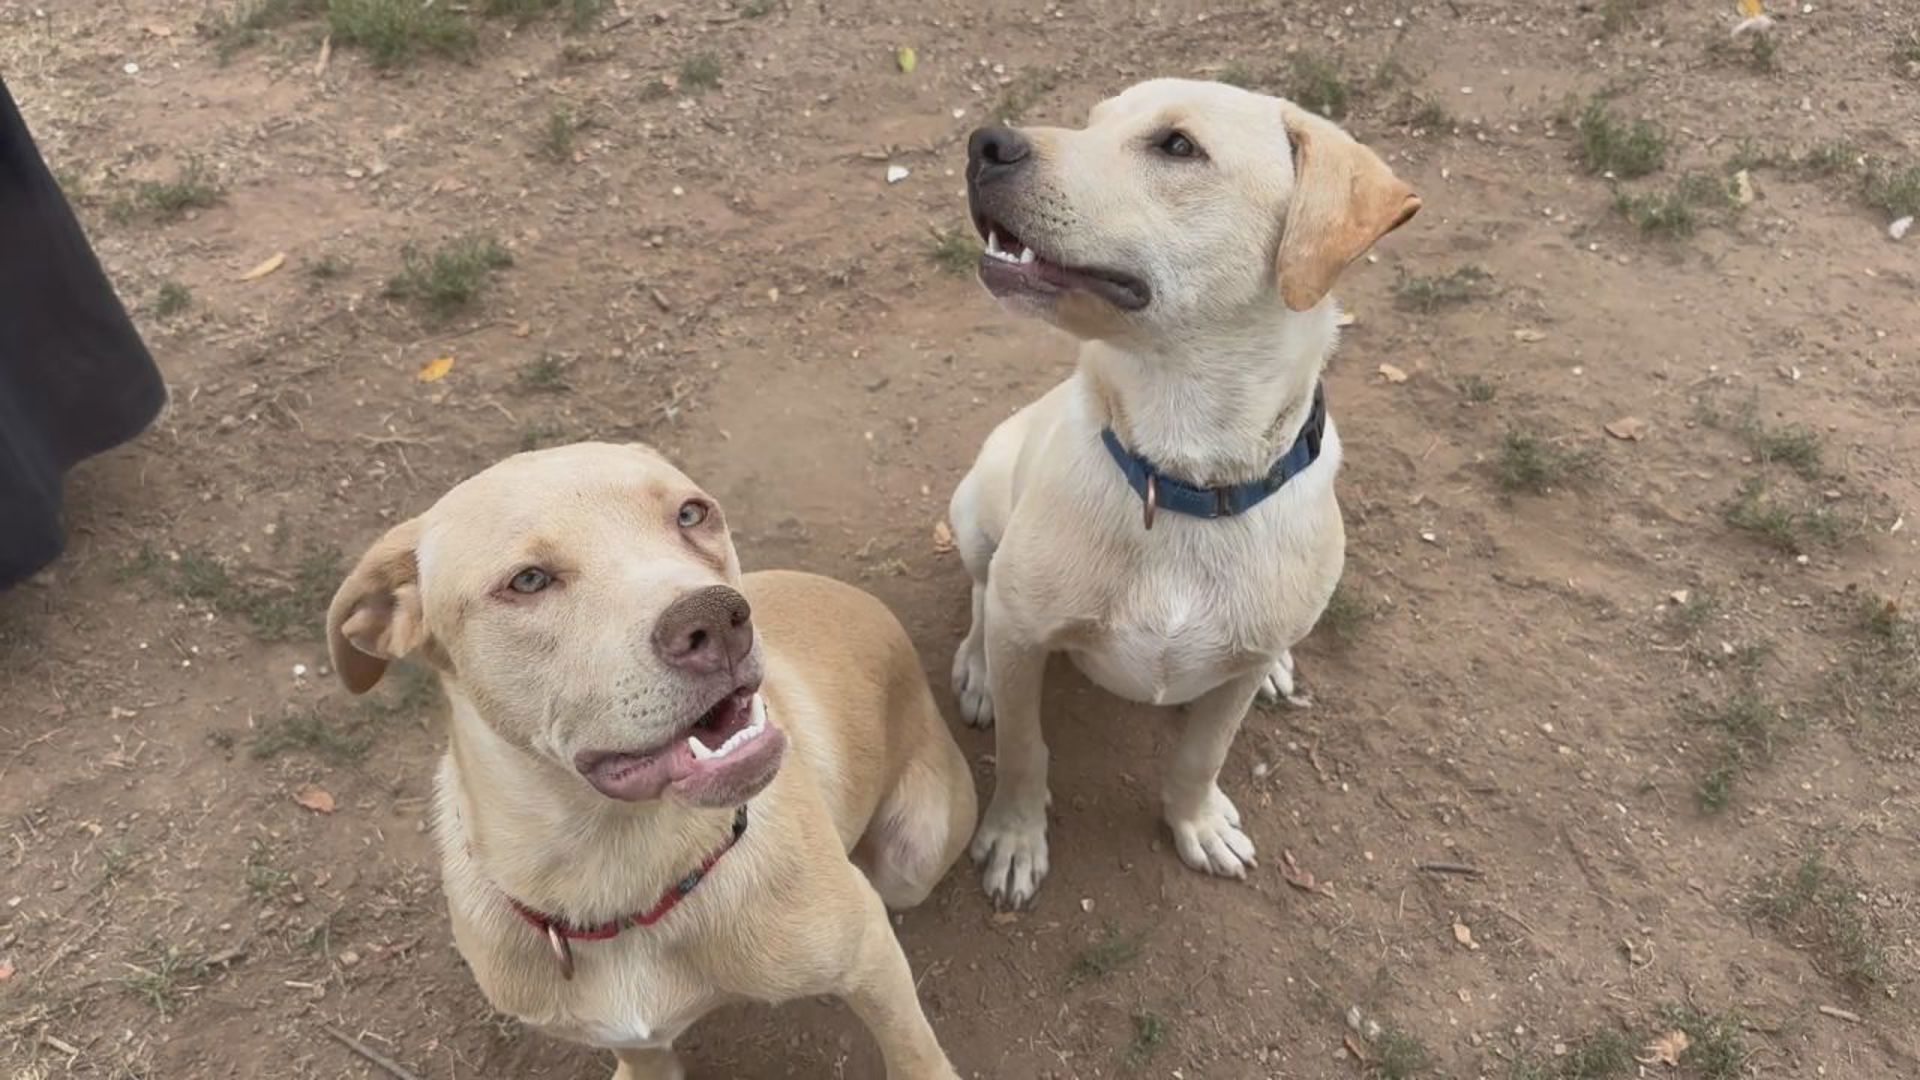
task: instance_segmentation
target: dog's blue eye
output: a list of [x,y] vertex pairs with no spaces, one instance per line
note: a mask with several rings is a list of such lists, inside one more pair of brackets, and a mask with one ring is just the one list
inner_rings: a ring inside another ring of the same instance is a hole
[[706,505],[696,500],[688,500],[679,510],[677,520],[681,528],[691,528],[701,524],[708,518],[708,510]]
[[1176,130],[1168,133],[1156,144],[1156,148],[1168,156],[1176,158],[1192,158],[1200,156],[1201,152],[1197,144],[1184,133]]
[[529,595],[537,593],[547,588],[551,584],[552,576],[539,567],[528,567],[518,572],[511,580],[509,586],[514,592]]

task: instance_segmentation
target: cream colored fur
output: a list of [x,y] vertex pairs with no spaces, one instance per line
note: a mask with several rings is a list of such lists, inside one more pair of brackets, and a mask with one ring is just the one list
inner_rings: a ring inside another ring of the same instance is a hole
[[[1293,698],[1291,646],[1311,630],[1341,575],[1345,536],[1333,486],[1342,448],[1330,420],[1319,460],[1248,514],[1207,521],[1161,511],[1147,530],[1142,505],[1099,440],[1104,426],[1167,473],[1201,486],[1256,479],[1296,438],[1337,335],[1335,306],[1326,294],[1343,267],[1418,209],[1419,200],[1378,158],[1330,123],[1283,101],[1218,84],[1159,79],[1095,106],[1086,129],[1024,129],[1032,154],[1023,171],[976,195],[975,214],[1001,221],[1048,262],[1125,271],[1148,283],[1154,299],[1141,311],[1124,311],[1089,293],[1008,299],[1010,308],[1051,321],[1084,341],[1076,374],[996,428],[954,494],[950,511],[959,549],[973,579],[973,625],[954,659],[954,686],[970,722],[997,725],[997,787],[971,849],[994,899],[1023,905],[1047,873],[1048,758],[1039,710],[1046,657],[1063,651],[1100,686],[1133,701],[1185,707],[1186,726],[1162,779],[1164,815],[1183,861],[1210,874],[1243,877],[1256,850],[1217,777],[1256,691]],[[1166,131],[1188,134],[1205,156],[1171,161],[1154,150]]]
[[[376,543],[338,592],[328,622],[336,665],[352,690],[367,690],[395,657],[412,655],[436,669],[451,705],[450,748],[438,771],[436,830],[456,944],[494,1007],[555,1035],[615,1051],[620,1080],[682,1076],[672,1042],[705,1013],[729,1001],[779,1002],[823,993],[842,996],[875,1034],[891,1078],[955,1077],[920,1007],[909,966],[888,922],[887,908],[917,905],[955,860],[975,822],[976,799],[966,761],[938,714],[910,641],[885,606],[855,587],[785,571],[741,575],[717,506],[697,530],[678,527],[674,515],[688,498],[711,502],[684,476],[647,448],[584,444],[513,457],[458,486],[427,512]],[[725,583],[750,600],[768,718],[788,739],[780,770],[749,802],[749,829],[698,888],[653,927],[629,927],[611,940],[573,942],[577,974],[564,980],[546,939],[508,907],[508,897],[580,926],[644,910],[726,839],[735,810],[658,800],[624,803],[601,794],[574,769],[575,753],[603,744],[648,745],[681,723],[672,669],[662,667],[647,646],[658,613],[683,592]],[[521,567],[553,568],[559,583],[527,606],[500,592]]]

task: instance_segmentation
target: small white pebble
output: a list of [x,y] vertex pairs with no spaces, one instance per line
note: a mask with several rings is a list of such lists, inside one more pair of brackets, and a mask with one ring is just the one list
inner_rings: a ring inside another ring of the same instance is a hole
[[307,664],[296,663],[292,668],[292,672],[295,678],[302,678],[306,676],[308,672]]
[[886,182],[890,184],[896,184],[907,178],[910,174],[910,170],[904,166],[896,165],[889,165],[885,174]]

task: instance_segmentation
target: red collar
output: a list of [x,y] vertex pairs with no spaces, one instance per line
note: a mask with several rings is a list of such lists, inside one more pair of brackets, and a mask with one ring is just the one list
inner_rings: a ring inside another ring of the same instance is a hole
[[613,938],[629,925],[649,927],[661,920],[704,880],[723,856],[735,845],[747,829],[748,809],[743,804],[736,812],[730,835],[720,847],[707,856],[703,863],[666,890],[651,908],[590,927],[576,927],[536,911],[508,896],[508,902],[516,913],[547,937],[564,979],[572,979],[574,966],[570,941],[576,940],[604,940]]

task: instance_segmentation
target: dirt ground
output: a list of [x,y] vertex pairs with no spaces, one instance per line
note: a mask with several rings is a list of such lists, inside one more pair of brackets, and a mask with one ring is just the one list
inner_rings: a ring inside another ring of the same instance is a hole
[[[0,67],[167,375],[173,403],[150,434],[71,475],[69,555],[0,603],[0,1075],[11,1077],[386,1077],[328,1034],[335,1028],[425,1078],[603,1076],[611,1062],[492,1016],[453,951],[423,819],[441,732],[432,685],[416,675],[363,704],[328,679],[318,617],[346,559],[459,479],[517,449],[591,437],[655,442],[721,499],[748,567],[803,567],[862,583],[904,618],[950,717],[947,665],[967,619],[965,571],[934,542],[947,497],[991,425],[1070,371],[1072,343],[998,311],[930,232],[964,228],[964,137],[992,115],[1073,124],[1095,100],[1150,74],[1220,77],[1323,100],[1421,192],[1427,208],[1347,277],[1339,293],[1357,317],[1328,376],[1342,438],[1350,566],[1336,606],[1298,653],[1315,708],[1252,715],[1223,778],[1264,858],[1247,884],[1205,879],[1180,865],[1157,818],[1155,772],[1176,720],[1098,692],[1063,664],[1049,680],[1056,860],[1033,911],[996,917],[966,866],[898,924],[934,1025],[963,1075],[983,1077],[1911,1077],[1920,1074],[1920,785],[1914,592],[1920,236],[1891,241],[1887,225],[1919,193],[1920,17],[1895,0],[1829,0],[1783,16],[1762,44],[1729,39],[1733,2],[1143,4],[609,3],[518,19],[451,13],[478,34],[467,56],[415,55],[378,70],[367,47],[325,37],[324,2],[267,3],[251,21],[201,0],[0,0]],[[682,1044],[696,1076],[879,1076],[877,1053],[842,1006],[816,1001],[710,1016]],[[436,275],[445,309],[389,287],[405,258],[467,236],[496,240],[512,264],[476,270],[477,296]],[[955,726],[987,789],[991,737]],[[1664,140],[1659,169],[1631,162]]]

